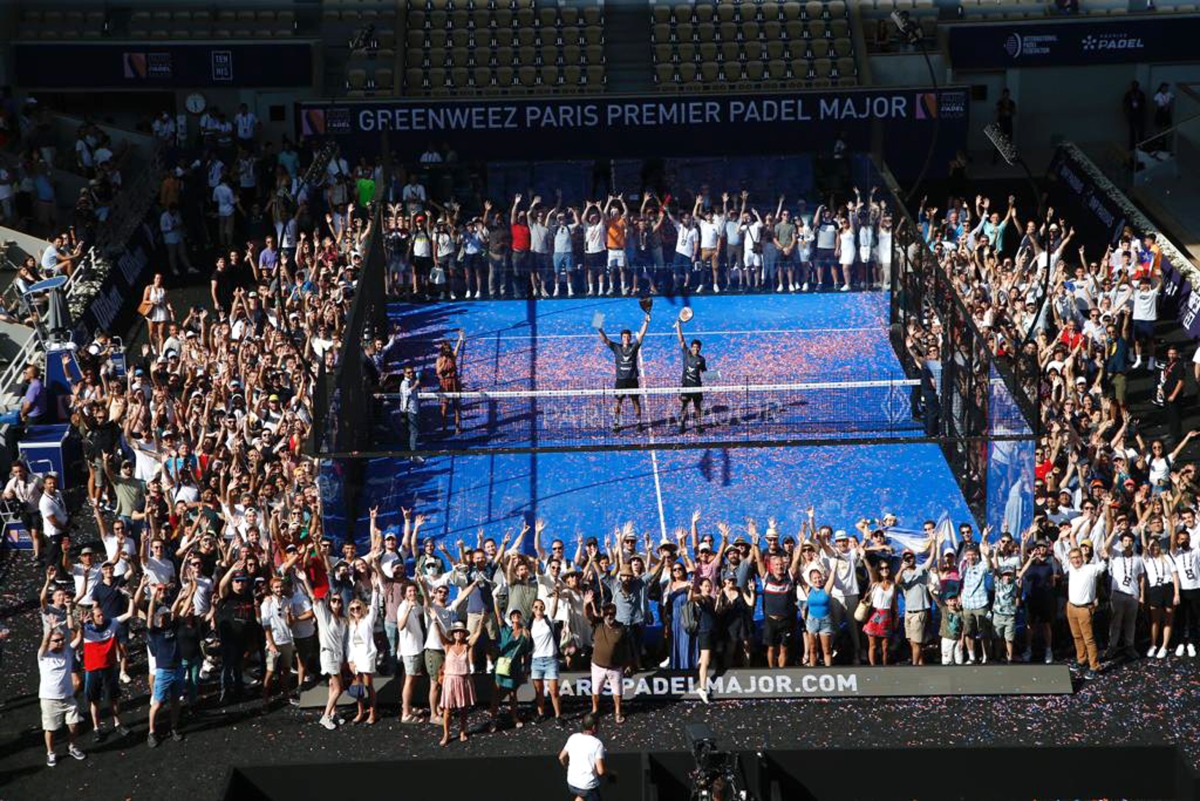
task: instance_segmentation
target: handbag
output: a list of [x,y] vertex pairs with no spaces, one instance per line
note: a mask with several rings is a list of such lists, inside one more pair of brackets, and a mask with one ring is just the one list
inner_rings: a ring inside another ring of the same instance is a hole
[[436,266],[432,268],[430,275],[430,280],[433,284],[438,285],[444,284],[446,281],[446,274],[444,269],[440,266]]
[[137,313],[141,316],[146,317],[150,315],[155,305],[150,300],[144,300],[137,306]]
[[496,659],[495,666],[495,671],[497,676],[506,677],[510,677],[512,674],[512,658],[505,656],[501,656]]
[[860,601],[854,613],[855,620],[860,623],[865,623],[868,619],[872,610],[871,604],[865,601]]

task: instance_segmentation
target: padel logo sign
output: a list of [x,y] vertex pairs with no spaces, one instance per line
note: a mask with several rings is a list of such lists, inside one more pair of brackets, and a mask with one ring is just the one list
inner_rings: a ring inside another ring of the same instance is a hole
[[1059,66],[1102,64],[1189,62],[1195,59],[1195,43],[1200,36],[1200,18],[1195,15],[1175,15],[1164,18],[1156,14],[1140,18],[1122,17],[1111,21],[1090,19],[1019,23],[954,24],[949,30],[949,50],[952,64],[957,69],[1000,69],[1008,67]]
[[[707,688],[713,700],[789,699],[852,697],[907,697],[957,695],[988,695],[1069,694],[1072,690],[1069,672],[1063,665],[1020,665],[942,666],[931,665],[912,670],[878,667],[756,669],[734,669],[708,678]],[[646,700],[696,700],[700,683],[695,672],[657,670],[633,673],[622,680],[623,698]],[[560,692],[566,696],[586,697],[592,695],[593,685],[589,673],[570,672],[560,675]],[[531,684],[527,683],[518,690],[518,701],[531,702],[534,692]],[[602,694],[612,695],[607,685]]]
[[[735,671],[708,679],[707,686],[712,698],[731,699],[756,699],[859,696],[859,677],[854,673],[843,673],[790,670],[772,671]],[[700,684],[696,675],[660,675],[636,674],[623,679],[623,697],[665,700],[695,697]],[[581,675],[560,680],[560,692],[567,696],[591,696],[593,687],[590,676]],[[606,687],[603,694],[611,696],[611,691]]]

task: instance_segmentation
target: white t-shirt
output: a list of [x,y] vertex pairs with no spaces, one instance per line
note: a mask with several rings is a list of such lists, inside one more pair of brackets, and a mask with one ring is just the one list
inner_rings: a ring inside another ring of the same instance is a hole
[[293,633],[287,622],[286,612],[291,603],[289,599],[283,598],[277,598],[272,595],[263,600],[261,607],[261,621],[265,631],[269,629],[276,645],[284,645],[293,643]]
[[535,618],[530,625],[530,629],[533,645],[532,658],[554,658],[558,652],[555,646],[554,630],[548,617],[539,619]]
[[237,131],[237,136],[241,139],[250,139],[254,137],[257,120],[256,116],[251,111],[245,114],[239,113],[235,115],[235,124]]
[[192,597],[192,605],[194,614],[198,616],[203,616],[208,614],[212,606],[213,584],[213,580],[207,576],[197,575],[193,578],[196,588]]
[[[64,643],[63,649],[59,653],[49,649],[38,658],[39,674],[39,699],[58,700],[68,700],[73,698],[74,692],[71,675],[71,669],[74,662],[74,651],[68,643]],[[70,631],[62,630],[63,636],[70,639]]]
[[1187,551],[1178,551],[1171,555],[1178,575],[1180,590],[1189,590],[1200,589],[1200,550],[1192,548]]
[[99,565],[95,564],[90,568],[86,568],[81,564],[75,564],[71,571],[77,596],[84,587],[85,575],[87,583],[86,592],[79,602],[83,606],[91,606],[94,602],[92,598],[95,586],[101,581],[101,571]]
[[129,556],[129,560],[116,560],[119,540],[115,535],[101,537],[106,552],[107,560],[111,562],[115,560],[114,577],[124,576],[130,570],[129,566],[136,562],[136,543],[134,539],[127,536],[124,540],[122,548]]
[[236,202],[236,197],[231,187],[226,184],[219,184],[213,191],[213,199],[217,206],[218,216],[224,217],[233,216]]
[[422,629],[422,621],[423,611],[420,605],[412,603],[406,600],[401,603],[397,611],[397,620],[404,617],[407,610],[408,616],[404,627],[398,630],[398,655],[402,657],[413,657],[421,655],[424,647],[425,635]]
[[[439,633],[439,625],[441,634],[448,635],[451,626],[455,619],[454,613],[447,607],[431,603],[427,611],[427,629],[424,647],[428,650],[444,651],[444,646]],[[452,575],[447,572],[446,576]]]
[[55,270],[59,269],[59,261],[60,251],[51,243],[43,252],[41,258],[41,267],[45,270]]
[[699,220],[700,238],[700,245],[702,249],[710,250],[715,249],[718,245],[721,232],[724,226],[724,220],[720,215],[714,216],[713,221]]
[[1157,320],[1157,300],[1159,293],[1158,289],[1143,290],[1139,289],[1133,292],[1133,309],[1132,320],[1137,321],[1148,321],[1152,322]]
[[605,758],[605,749],[603,743],[597,738],[589,734],[578,732],[569,737],[564,747],[568,760],[567,775],[566,779],[568,786],[583,790],[590,790],[599,786],[600,779],[596,772],[596,763]]
[[606,252],[606,230],[603,223],[585,225],[585,252],[591,254]]
[[304,592],[297,588],[290,599],[291,609],[293,617],[292,634],[295,639],[302,639],[311,637],[316,634],[315,616],[304,620],[298,619],[303,615],[313,610],[312,604]]
[[174,579],[176,572],[174,563],[168,558],[159,558],[151,556],[144,561],[144,568],[147,575],[150,579],[152,583],[167,584]]
[[677,232],[676,247],[676,252],[689,258],[693,258],[699,235],[696,229],[679,227]]
[[49,516],[53,516],[65,525],[69,518],[61,493],[57,492],[52,496],[43,492],[39,505],[39,509],[42,519],[44,535],[48,537],[58,536],[65,533],[65,529],[56,528],[50,521]]
[[1068,579],[1068,601],[1077,606],[1084,606],[1089,605],[1097,599],[1097,578],[1105,572],[1106,566],[1103,562],[1085,563],[1076,568],[1068,562],[1065,569]]

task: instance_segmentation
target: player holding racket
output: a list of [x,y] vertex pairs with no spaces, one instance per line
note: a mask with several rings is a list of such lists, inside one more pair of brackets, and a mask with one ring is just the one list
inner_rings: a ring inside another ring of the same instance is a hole
[[[682,387],[702,387],[702,373],[707,371],[706,359],[701,354],[702,344],[700,340],[694,338],[689,345],[685,342],[682,332],[682,324],[692,318],[692,311],[690,307],[685,307],[681,311],[675,327],[682,353],[683,361]],[[698,391],[683,391],[681,395],[681,407],[679,423],[679,434],[685,433],[689,403],[694,407],[696,433],[703,434],[702,411],[702,393]]]
[[[629,329],[622,330],[619,343],[613,342],[607,337],[601,326],[597,329],[601,340],[614,354],[616,371],[615,388],[619,390],[637,389],[639,385],[638,374],[638,354],[650,322],[650,313],[649,304],[642,304],[645,315],[643,324],[635,339]],[[629,394],[617,394],[615,402],[613,432],[620,432],[620,419],[622,403],[627,396],[631,400],[638,420],[638,431],[644,428],[640,397],[635,393]]]

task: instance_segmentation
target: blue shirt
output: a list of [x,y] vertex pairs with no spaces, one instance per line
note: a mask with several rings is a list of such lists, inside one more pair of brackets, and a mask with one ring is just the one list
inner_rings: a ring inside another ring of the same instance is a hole
[[961,571],[961,607],[966,610],[986,609],[988,605],[988,596],[985,580],[990,570],[988,566],[981,561],[973,565],[964,565]]
[[48,410],[48,398],[44,390],[44,386],[40,379],[35,378],[30,381],[23,398],[23,404],[28,404],[30,408],[26,416],[28,421],[34,423],[39,422],[47,416]]

